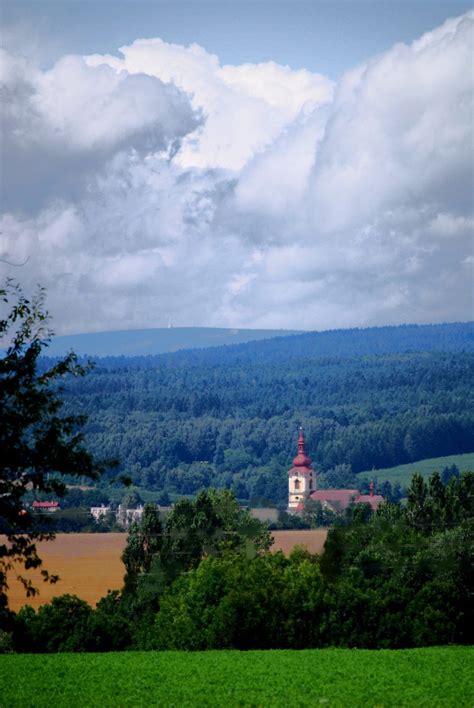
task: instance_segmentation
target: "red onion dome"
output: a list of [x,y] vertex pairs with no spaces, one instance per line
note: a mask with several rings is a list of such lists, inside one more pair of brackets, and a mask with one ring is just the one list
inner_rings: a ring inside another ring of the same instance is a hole
[[302,428],[300,428],[299,436],[298,441],[298,452],[296,456],[293,461],[294,467],[310,467],[312,462],[311,458],[307,455],[305,445],[305,441],[304,432]]

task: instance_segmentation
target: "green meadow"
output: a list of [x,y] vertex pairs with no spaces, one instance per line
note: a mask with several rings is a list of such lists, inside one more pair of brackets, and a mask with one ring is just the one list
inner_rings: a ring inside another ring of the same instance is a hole
[[55,706],[73,707],[104,706],[415,706],[472,706],[474,702],[474,647],[455,647],[381,651],[338,649],[283,651],[136,652],[100,654],[6,655],[0,657],[0,704],[1,708]]
[[409,486],[412,476],[415,472],[420,474],[426,479],[435,471],[441,472],[446,466],[456,465],[460,471],[474,471],[474,453],[463,454],[427,459],[390,468],[362,472],[357,476],[371,478],[376,475],[379,481],[387,480],[392,484],[398,482],[404,487]]

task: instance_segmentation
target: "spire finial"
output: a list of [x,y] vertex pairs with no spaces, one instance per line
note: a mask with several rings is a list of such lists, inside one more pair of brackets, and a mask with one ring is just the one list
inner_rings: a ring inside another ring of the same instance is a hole
[[302,454],[304,455],[306,454],[305,445],[305,441],[304,430],[302,426],[300,425],[299,429],[298,444],[298,454]]

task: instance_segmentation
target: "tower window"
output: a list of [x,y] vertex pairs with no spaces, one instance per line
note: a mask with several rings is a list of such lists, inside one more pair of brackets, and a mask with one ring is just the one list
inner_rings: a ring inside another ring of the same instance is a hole
[[299,480],[295,480],[294,483],[294,488],[295,490],[299,490],[300,488],[300,482]]

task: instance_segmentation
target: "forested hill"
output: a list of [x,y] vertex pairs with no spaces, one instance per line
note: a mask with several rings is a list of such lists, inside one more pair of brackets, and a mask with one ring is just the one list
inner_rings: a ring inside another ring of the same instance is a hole
[[[463,352],[474,351],[474,322],[466,323],[450,323],[431,325],[407,325],[358,329],[344,329],[279,336],[240,344],[231,344],[203,349],[189,349],[160,355],[155,363],[159,365],[184,366],[200,364],[230,364],[237,361],[241,363],[276,362],[292,359],[311,359],[328,357],[349,358],[367,355],[376,355],[415,352]],[[113,366],[130,365],[130,357],[104,357],[101,361],[102,365]],[[133,357],[133,365],[146,367],[151,364],[150,357]]]
[[99,360],[97,368],[85,378],[70,380],[65,391],[66,409],[89,415],[86,431],[88,445],[98,456],[117,456],[124,471],[143,487],[190,495],[205,486],[231,486],[240,498],[264,497],[280,503],[286,499],[287,470],[294,453],[298,424],[305,425],[310,455],[326,476],[320,480],[330,485],[356,485],[355,471],[386,467],[426,458],[474,451],[474,360],[472,325],[457,324],[428,327],[396,327],[298,336],[228,348],[150,357]]

